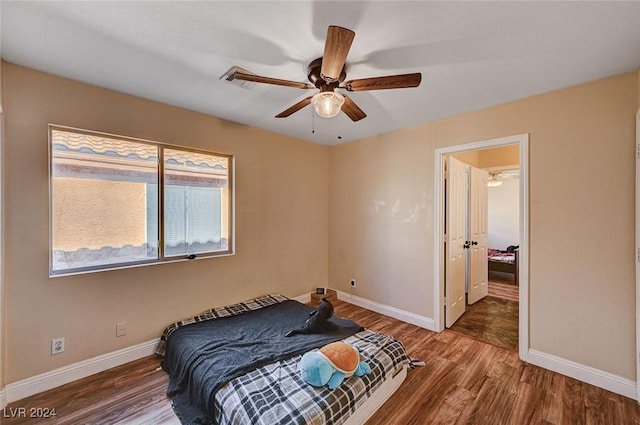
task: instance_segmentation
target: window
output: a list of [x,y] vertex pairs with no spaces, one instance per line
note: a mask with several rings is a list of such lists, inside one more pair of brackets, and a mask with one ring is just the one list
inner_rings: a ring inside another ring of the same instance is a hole
[[51,276],[161,262],[185,258],[206,257],[232,253],[232,156],[224,155],[127,138],[60,127],[50,126],[50,203],[51,207],[50,268]]

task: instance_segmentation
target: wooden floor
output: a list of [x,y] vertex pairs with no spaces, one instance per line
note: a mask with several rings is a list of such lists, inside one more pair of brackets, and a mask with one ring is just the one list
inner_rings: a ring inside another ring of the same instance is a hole
[[[450,331],[436,333],[336,300],[336,314],[356,321],[368,328],[391,335],[402,341],[411,356],[425,361],[426,366],[409,371],[407,379],[400,388],[367,423],[367,425],[483,424],[491,425],[558,424],[569,425],[594,424],[611,425],[640,424],[640,408],[635,401],[558,374],[521,362],[516,352],[485,343]],[[2,411],[0,422],[4,425],[23,424],[179,424],[164,393],[167,383],[166,373],[155,369],[161,364],[156,357],[148,357],[12,404]],[[27,413],[33,408],[56,409],[56,419],[43,419],[8,417],[25,407]]]
[[519,302],[519,286],[512,284],[508,284],[495,281],[488,281],[488,295],[495,297],[505,299],[517,302]]
[[515,283],[515,275],[512,273],[498,272],[494,271],[490,271],[488,274],[488,280],[490,281],[502,283],[506,284],[510,284],[516,286]]
[[461,317],[450,327],[451,331],[459,332],[466,335],[503,347],[516,351],[519,345],[519,306],[518,302],[507,299],[490,296],[486,296],[472,305],[467,305],[465,311]]
[[467,305],[464,314],[450,327],[451,331],[457,332],[503,347],[513,350],[518,350],[519,342],[519,287],[514,284],[511,276],[512,282],[502,279],[489,279],[488,284],[488,296],[471,305]]

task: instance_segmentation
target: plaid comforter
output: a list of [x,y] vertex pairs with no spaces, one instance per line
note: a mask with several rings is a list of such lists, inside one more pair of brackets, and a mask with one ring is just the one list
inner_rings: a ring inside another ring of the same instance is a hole
[[[340,387],[333,391],[326,388],[316,388],[303,381],[297,369],[301,355],[260,367],[227,383],[216,392],[214,398],[215,423],[222,425],[340,425],[380,387],[384,381],[405,365],[412,367],[424,364],[410,358],[401,342],[392,337],[365,330],[343,340],[358,348],[362,357],[371,366],[372,374],[361,377],[350,377],[343,382]],[[171,324],[163,332],[155,354],[165,356],[167,338],[179,328],[194,323],[241,314],[285,301],[289,299],[279,294],[271,294],[233,305],[209,309],[196,316]]]
[[215,394],[216,423],[223,425],[273,425],[277,424],[340,425],[389,377],[403,365],[413,366],[414,362],[407,354],[403,345],[392,337],[365,330],[343,340],[357,347],[363,358],[371,366],[372,374],[361,377],[351,377],[345,380],[340,387],[333,391],[326,388],[316,388],[303,381],[297,369],[301,356],[263,366],[226,384]]

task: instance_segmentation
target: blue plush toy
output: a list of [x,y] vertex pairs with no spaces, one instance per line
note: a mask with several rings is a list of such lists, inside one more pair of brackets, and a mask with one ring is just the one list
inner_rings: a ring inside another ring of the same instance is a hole
[[360,360],[358,349],[349,344],[339,341],[324,346],[319,350],[307,352],[302,357],[299,363],[299,370],[303,379],[308,383],[316,387],[321,387],[326,385],[332,390],[336,389],[348,377],[354,375],[359,377],[371,373],[371,367],[365,362]]

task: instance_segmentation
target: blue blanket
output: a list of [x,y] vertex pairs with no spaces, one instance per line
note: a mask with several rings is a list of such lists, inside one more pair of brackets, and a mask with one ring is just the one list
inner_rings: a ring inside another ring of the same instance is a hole
[[302,325],[314,309],[296,301],[289,300],[284,302],[234,316],[205,321],[182,327],[174,331],[168,338],[163,368],[169,375],[168,396],[173,397],[174,410],[183,424],[210,424],[215,416],[213,398],[217,390],[231,380],[267,364],[286,359],[332,342],[343,339],[364,329],[351,320],[333,317],[329,320],[336,325],[337,329],[326,333],[285,337],[286,332]]

